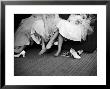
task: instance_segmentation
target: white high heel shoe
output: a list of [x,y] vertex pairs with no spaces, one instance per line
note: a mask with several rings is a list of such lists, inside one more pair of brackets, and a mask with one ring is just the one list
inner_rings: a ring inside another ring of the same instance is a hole
[[16,55],[13,56],[16,57],[20,57],[21,54],[24,58],[25,57],[25,53],[27,53],[23,50],[22,52]]
[[77,52],[80,56],[83,52],[83,50],[78,50]]
[[70,51],[71,54],[74,58],[79,59],[81,58],[74,49],[71,48]]

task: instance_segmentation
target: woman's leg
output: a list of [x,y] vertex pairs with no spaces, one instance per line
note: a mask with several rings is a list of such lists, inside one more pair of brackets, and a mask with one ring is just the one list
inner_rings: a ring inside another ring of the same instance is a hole
[[43,55],[42,54],[47,51],[46,50],[44,39],[42,37],[41,41],[42,39],[42,49],[39,53],[39,55]]
[[48,43],[46,47],[46,49],[50,49],[54,41],[57,37],[59,33],[58,29],[53,36]]
[[55,54],[55,56],[58,56],[60,54],[63,42],[63,38],[59,33],[58,40],[58,50]]

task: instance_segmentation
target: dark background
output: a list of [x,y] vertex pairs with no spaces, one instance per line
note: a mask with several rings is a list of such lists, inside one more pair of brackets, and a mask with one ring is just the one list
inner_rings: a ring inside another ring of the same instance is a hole
[[19,25],[22,20],[23,19],[27,18],[31,16],[31,14],[14,14],[14,31],[16,31]]

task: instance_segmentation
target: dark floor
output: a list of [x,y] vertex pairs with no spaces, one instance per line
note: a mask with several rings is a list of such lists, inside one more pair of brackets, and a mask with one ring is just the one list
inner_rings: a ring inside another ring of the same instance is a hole
[[14,75],[17,76],[97,76],[97,53],[96,49],[93,53],[84,53],[81,55],[81,59],[75,59],[71,57],[69,58],[60,56],[56,57],[53,56],[53,54],[54,54],[56,50],[52,50],[52,49],[46,52],[44,55],[40,56],[38,54],[39,50],[40,52],[40,47],[35,46],[33,47],[28,48],[28,50],[26,50],[26,56],[25,58],[19,57],[21,58],[15,58],[14,61]]

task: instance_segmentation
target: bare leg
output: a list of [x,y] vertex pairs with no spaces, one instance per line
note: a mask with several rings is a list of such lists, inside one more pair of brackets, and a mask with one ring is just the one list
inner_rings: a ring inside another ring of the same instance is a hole
[[48,43],[46,47],[46,49],[50,49],[54,41],[57,37],[59,33],[58,29],[53,36]]
[[42,55],[45,51],[46,53],[46,49],[43,37],[42,39],[42,49],[39,53],[39,55]]
[[60,54],[63,42],[63,38],[59,33],[58,40],[58,51],[56,52],[54,56],[58,56]]

